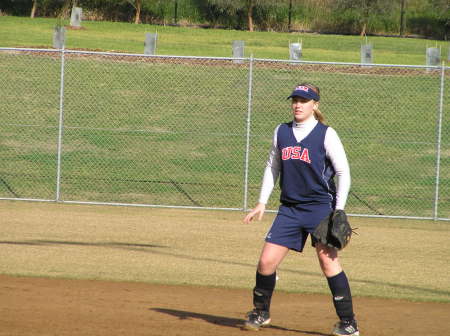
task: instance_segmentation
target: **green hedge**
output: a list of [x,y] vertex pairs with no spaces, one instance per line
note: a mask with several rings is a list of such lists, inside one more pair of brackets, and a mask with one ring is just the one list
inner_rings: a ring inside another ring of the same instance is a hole
[[[273,2],[257,1],[253,11],[253,21],[257,30],[271,30],[280,31],[297,30],[344,34],[359,34],[363,31],[367,34],[400,34],[400,1],[376,0],[369,2],[362,0],[311,1],[307,0],[273,0]],[[234,11],[227,10],[208,0],[142,0],[141,23],[157,24],[204,25],[214,27],[243,30],[247,30],[247,14],[245,9]],[[36,16],[45,17],[69,16],[73,2],[83,8],[84,14],[89,20],[134,22],[135,10],[131,0],[38,0]],[[405,10],[406,34],[416,34],[435,39],[448,40],[450,26],[450,17],[447,0],[430,0],[425,2],[418,0],[407,0]],[[29,16],[31,12],[32,0],[3,0],[0,4],[0,9],[3,14],[18,16]],[[289,5],[292,1],[291,24],[289,27]]]

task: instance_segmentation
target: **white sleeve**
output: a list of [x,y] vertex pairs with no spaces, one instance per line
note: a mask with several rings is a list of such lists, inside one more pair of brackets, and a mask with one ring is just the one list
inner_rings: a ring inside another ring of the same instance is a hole
[[335,130],[330,127],[329,126],[326,132],[325,139],[324,143],[326,151],[326,155],[330,160],[333,166],[336,173],[337,179],[336,209],[344,210],[347,199],[349,192],[351,183],[350,170],[345,151],[341,141]]
[[275,129],[271,148],[269,153],[269,157],[267,161],[262,182],[261,190],[260,192],[259,203],[267,204],[268,201],[280,173],[280,155],[279,150],[277,144],[277,135],[280,124]]

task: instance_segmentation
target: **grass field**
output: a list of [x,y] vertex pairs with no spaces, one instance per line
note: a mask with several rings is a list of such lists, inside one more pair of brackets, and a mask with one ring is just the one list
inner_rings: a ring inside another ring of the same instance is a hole
[[[223,207],[242,207],[246,137],[248,69],[246,65],[200,60],[181,63],[170,59],[157,62],[146,62],[144,58],[130,59],[110,56],[80,57],[68,55],[66,62],[64,106],[64,133],[62,165],[62,199],[69,200]],[[337,129],[346,147],[352,168],[353,184],[348,206],[349,212],[358,213],[422,216],[432,216],[435,187],[436,113],[438,109],[439,79],[438,73],[403,69],[380,70],[373,74],[346,67],[285,65],[281,68],[270,62],[256,62],[254,71],[249,172],[250,206],[257,200],[260,181],[273,129],[278,123],[289,120],[286,83],[294,83],[300,79],[316,83],[327,93],[321,104],[332,126]],[[0,187],[3,197],[42,198],[54,199],[56,171],[56,148],[59,101],[59,57],[36,56],[2,53],[0,62],[6,86],[1,93],[4,108],[0,112],[2,126],[0,150],[7,159],[0,164],[3,183]],[[449,216],[450,177],[448,157],[442,158],[440,217]],[[449,149],[448,116],[443,116],[443,153]],[[276,207],[277,201],[274,195],[270,207]],[[450,103],[446,98],[444,107],[447,111]],[[429,111],[425,118],[421,118],[423,111]]]
[[[0,215],[4,219],[0,228],[1,242],[0,257],[2,261],[0,268],[1,274],[41,277],[145,282],[164,284],[237,288],[250,288],[253,284],[255,268],[264,236],[274,216],[268,213],[261,222],[243,225],[243,212],[169,209],[130,208],[125,207],[68,205],[63,204],[1,201],[0,206]],[[358,229],[350,244],[340,255],[341,261],[351,281],[353,295],[357,297],[366,296],[403,299],[418,301],[450,302],[450,290],[448,282],[450,249],[447,243],[449,230],[449,224],[442,222],[351,218],[352,225]],[[281,266],[278,273],[280,278],[277,284],[278,291],[328,294],[327,284],[321,273],[314,250],[308,246],[303,254],[290,253]]]
[[[136,25],[127,23],[86,21],[82,23],[83,30],[67,30],[66,48],[75,48],[138,53],[143,53],[144,47],[145,33],[158,33],[157,55],[214,56],[231,57],[231,45],[233,40],[245,40],[245,56],[249,57],[252,53],[255,58],[288,59],[289,55],[288,43],[300,41],[303,43],[303,60],[314,61],[341,62],[360,62],[360,45],[366,43],[366,39],[356,36],[329,35],[269,32],[251,32],[213,29],[201,29],[177,27],[144,25]],[[427,47],[440,47],[442,60],[447,60],[448,48],[448,42],[419,39],[405,39],[386,37],[369,37],[367,41],[373,44],[374,63],[383,64],[399,64],[424,65],[426,61],[425,52]],[[52,47],[54,26],[58,23],[56,19],[37,18],[33,19],[20,17],[0,16],[0,47]]]
[[[248,101],[248,65],[223,61],[162,59],[154,62],[144,58],[126,58],[114,56],[79,56],[68,54],[65,64],[63,156],[61,170],[61,199],[69,200],[241,208],[244,200],[244,170]],[[290,119],[286,98],[292,85],[302,80],[317,83],[324,93],[321,108],[344,142],[352,169],[352,188],[347,209],[352,213],[433,217],[436,182],[436,129],[440,90],[439,72],[401,68],[369,68],[323,65],[294,65],[260,61],[254,63],[249,168],[249,207],[257,200],[263,168],[273,129],[277,124]],[[0,197],[11,197],[54,199],[56,190],[60,65],[59,54],[20,55],[3,52],[0,56],[0,68],[2,72],[0,153],[7,159],[0,163]],[[201,55],[207,46],[214,51],[211,55],[225,56],[230,41],[241,37],[232,34],[250,35],[266,54],[255,57],[286,58],[277,53],[276,45],[292,35],[277,33],[256,33],[164,27],[159,27],[164,34],[174,39],[170,46],[177,46],[176,39],[181,36],[191,49],[167,49],[167,54]],[[87,30],[69,31],[68,47],[138,52],[136,38],[150,26],[102,22],[85,22]],[[20,18],[0,16],[0,46],[50,46],[54,20]],[[450,212],[449,115],[445,112],[442,122],[439,217],[447,217]],[[386,63],[395,63],[399,52],[417,56],[412,45],[430,41],[381,38],[386,48]],[[342,48],[359,39],[355,37],[310,35],[319,42],[343,57],[348,57]],[[444,91],[444,112],[450,109],[450,91],[447,84]],[[114,40],[121,48],[112,48],[107,41],[116,33]],[[270,208],[277,207],[277,193],[273,194]],[[409,58],[402,54],[403,64]],[[92,47],[97,42],[103,46]]]

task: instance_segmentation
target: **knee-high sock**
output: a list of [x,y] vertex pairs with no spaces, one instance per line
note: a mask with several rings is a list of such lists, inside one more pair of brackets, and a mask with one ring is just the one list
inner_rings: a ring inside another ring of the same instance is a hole
[[338,317],[342,320],[353,320],[354,316],[351,293],[349,283],[345,273],[342,270],[342,272],[332,277],[327,278],[328,284],[332,294],[333,298],[333,303],[337,313]]
[[269,311],[270,309],[271,298],[275,287],[276,281],[276,272],[272,274],[267,276],[263,275],[256,271],[256,284],[253,291],[253,302],[256,309],[262,310]]

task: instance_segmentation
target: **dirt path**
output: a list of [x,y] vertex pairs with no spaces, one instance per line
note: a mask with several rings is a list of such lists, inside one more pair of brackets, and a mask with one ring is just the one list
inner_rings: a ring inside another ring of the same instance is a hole
[[[125,335],[129,336],[150,335],[178,336],[189,335],[237,335],[254,334],[241,329],[244,314],[250,307],[251,298],[248,290],[235,290],[201,287],[165,286],[136,283],[13,277],[0,275],[0,335],[16,336],[67,335],[89,335],[102,336]],[[448,335],[450,305],[437,303],[415,303],[406,301],[356,298],[355,303],[362,336],[401,335]],[[278,292],[274,295],[272,311],[273,326],[262,330],[258,334],[269,335],[323,336],[328,334],[335,320],[329,296],[292,294]]]

